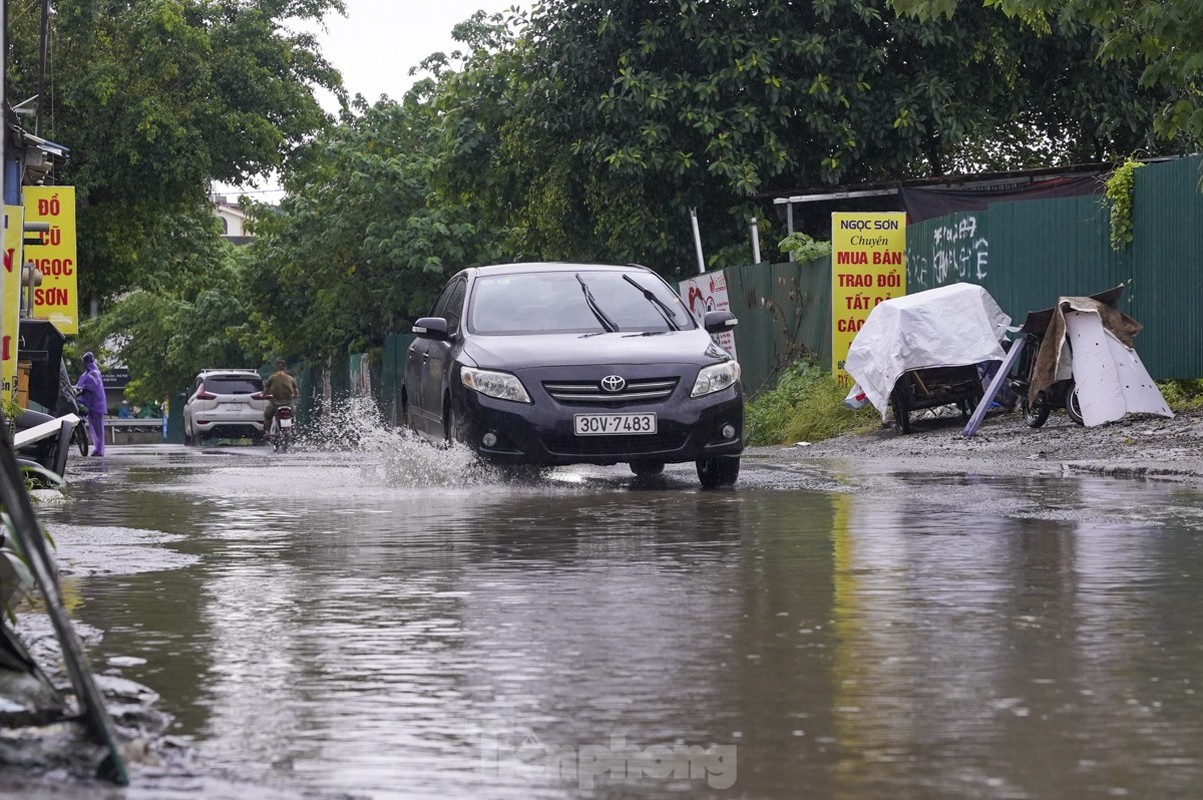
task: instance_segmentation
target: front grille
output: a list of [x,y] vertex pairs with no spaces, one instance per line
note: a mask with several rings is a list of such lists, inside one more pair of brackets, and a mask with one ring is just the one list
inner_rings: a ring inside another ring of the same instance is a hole
[[676,450],[684,446],[688,434],[684,431],[673,432],[648,436],[593,436],[589,437],[569,436],[549,436],[544,438],[544,444],[547,450],[555,455],[584,457],[593,456],[624,455],[637,455],[647,453],[658,453]]
[[542,384],[545,391],[554,399],[562,404],[575,405],[592,405],[611,406],[627,403],[660,401],[670,397],[678,382],[678,377],[665,378],[637,379],[628,381],[620,392],[603,392],[599,381],[546,381]]

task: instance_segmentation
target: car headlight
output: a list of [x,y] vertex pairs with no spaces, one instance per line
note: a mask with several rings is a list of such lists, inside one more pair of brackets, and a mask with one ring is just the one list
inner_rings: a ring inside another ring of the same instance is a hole
[[691,397],[699,397],[725,389],[733,385],[739,381],[741,372],[738,362],[731,360],[705,367],[700,370],[691,393]]
[[522,383],[515,375],[508,373],[463,366],[460,373],[462,382],[465,387],[490,397],[528,404],[532,402]]

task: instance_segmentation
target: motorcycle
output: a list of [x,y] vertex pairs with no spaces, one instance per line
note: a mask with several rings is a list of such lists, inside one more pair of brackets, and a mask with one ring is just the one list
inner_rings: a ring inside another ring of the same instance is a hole
[[1037,393],[1033,401],[1028,398],[1038,352],[1042,343],[1044,330],[1039,322],[1033,323],[1033,315],[1029,315],[1029,319],[1020,330],[1024,347],[1013,375],[1009,382],[1009,389],[1019,397],[1024,423],[1032,429],[1042,427],[1054,409],[1065,409],[1070,419],[1080,425],[1085,424],[1081,413],[1075,381],[1071,378],[1055,381],[1043,391]]
[[289,406],[279,406],[273,415],[268,437],[273,446],[275,452],[287,452],[293,437],[293,409]]
[[[54,416],[59,417],[69,414],[74,414],[81,420],[73,428],[70,441],[76,444],[81,456],[86,457],[93,445],[88,422],[89,411],[78,399],[78,392],[68,380],[60,380],[59,394],[54,411]],[[66,378],[65,367],[61,378]]]
[[[1079,425],[1085,425],[1080,405],[1077,386],[1072,377],[1054,381],[1045,389],[1037,393],[1034,398],[1029,398],[1030,390],[1036,370],[1037,361],[1056,308],[1051,308],[1038,311],[1030,312],[1019,330],[1024,348],[1009,382],[1010,389],[1021,398],[1021,408],[1025,424],[1032,428],[1042,427],[1053,409],[1064,409],[1071,421]],[[1115,309],[1124,289],[1122,285],[1106,291],[1089,297]]]

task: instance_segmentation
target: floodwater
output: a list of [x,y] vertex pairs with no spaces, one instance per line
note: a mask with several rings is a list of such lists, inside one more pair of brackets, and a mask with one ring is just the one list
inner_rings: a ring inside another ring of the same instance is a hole
[[[57,542],[75,617],[106,632],[90,658],[160,692],[159,708],[175,717],[169,733],[191,744],[197,770],[241,783],[236,797],[283,791],[311,797],[690,797],[895,799],[1193,797],[1203,785],[1203,574],[1202,497],[1173,485],[1076,477],[1011,479],[955,475],[858,474],[854,468],[748,459],[735,490],[701,492],[691,468],[670,467],[663,481],[641,487],[621,467],[565,469],[519,481],[480,470],[462,452],[442,451],[389,434],[353,453],[303,450],[279,456],[262,447],[113,446],[105,460],[73,460],[69,501],[40,513]],[[136,775],[129,796],[155,796]]]

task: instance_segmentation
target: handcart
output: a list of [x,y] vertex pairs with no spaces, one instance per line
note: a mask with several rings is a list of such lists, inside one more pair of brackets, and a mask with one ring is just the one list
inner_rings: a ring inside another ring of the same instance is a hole
[[844,366],[855,381],[853,392],[860,393],[880,412],[884,423],[891,410],[899,432],[910,433],[912,412],[946,406],[955,406],[967,417],[974,412],[984,394],[979,366],[1002,362],[1006,356],[1001,344],[1011,320],[982,286],[965,283],[957,283],[882,301],[875,306],[851,343]]
[[906,371],[899,377],[890,396],[890,404],[895,422],[901,433],[906,434],[911,431],[910,416],[911,411],[954,405],[960,410],[964,418],[968,418],[983,396],[982,382],[976,364],[971,365],[938,367]]

